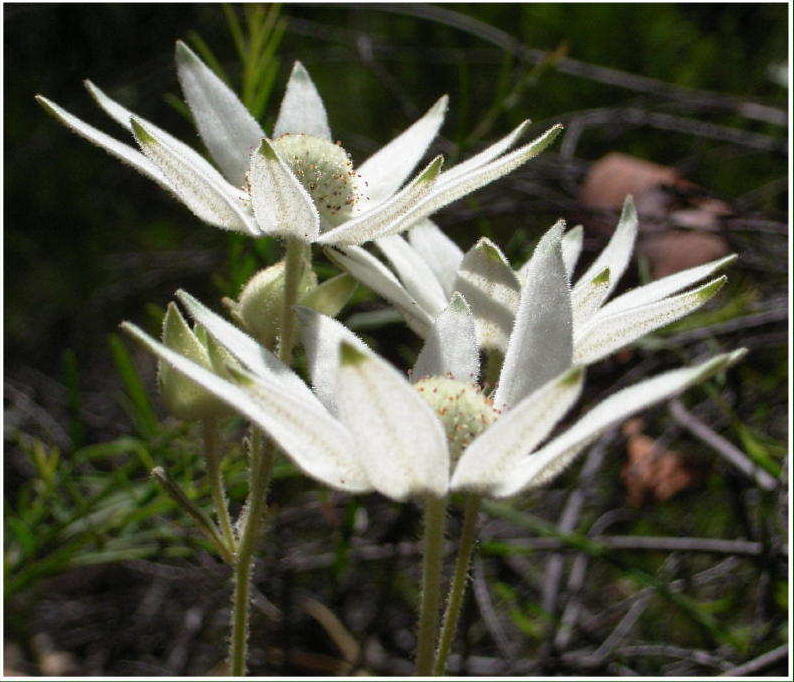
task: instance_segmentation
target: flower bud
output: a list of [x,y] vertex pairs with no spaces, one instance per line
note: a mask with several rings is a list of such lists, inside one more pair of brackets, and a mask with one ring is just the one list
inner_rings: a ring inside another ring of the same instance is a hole
[[[283,260],[256,273],[244,286],[237,301],[226,298],[222,302],[228,307],[233,318],[266,348],[273,350],[278,336],[285,289],[285,263]],[[298,300],[317,285],[316,275],[310,267],[305,267],[302,279],[298,289]]]
[[[191,330],[175,303],[170,303],[164,318],[162,340],[165,345],[199,365],[225,378],[230,377],[226,365],[233,361],[229,353],[223,349],[198,324]],[[199,420],[220,417],[232,413],[226,405],[193,381],[161,361],[159,364],[158,381],[163,402],[170,413],[177,418],[187,420]]]

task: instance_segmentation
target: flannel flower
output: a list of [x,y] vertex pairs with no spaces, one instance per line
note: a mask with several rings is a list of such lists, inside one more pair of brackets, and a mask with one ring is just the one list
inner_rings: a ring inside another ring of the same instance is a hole
[[[481,238],[466,254],[428,219],[409,229],[407,236],[393,235],[375,239],[374,243],[392,268],[361,247],[339,247],[326,251],[333,261],[394,306],[418,335],[424,338],[431,330],[433,320],[447,305],[454,291],[464,294],[474,314],[480,348],[504,352],[523,296],[523,284],[532,259],[515,272],[499,247],[487,238]],[[606,301],[628,266],[637,235],[638,221],[633,201],[627,197],[618,225],[609,242],[588,269],[572,283],[570,299],[574,332],[574,359],[577,364],[590,364],[650,332],[673,322],[705,303],[720,290],[726,278],[718,277],[690,290],[685,290],[710,276],[736,259],[734,254],[663,278]],[[581,225],[564,233],[561,242],[562,258],[567,278],[570,282],[581,251],[583,234]],[[559,221],[546,235],[559,231],[565,224]]]
[[406,183],[441,126],[447,108],[447,96],[441,97],[421,118],[355,169],[345,149],[333,142],[324,105],[305,67],[295,62],[270,139],[232,91],[182,42],[176,44],[176,62],[180,84],[201,138],[218,168],[189,146],[114,101],[88,80],[87,90],[106,113],[133,134],[141,152],[96,129],[44,97],[36,97],[43,106],[69,128],[161,185],[207,224],[256,236],[290,237],[306,243],[357,245],[381,236],[399,233],[450,203],[512,171],[547,147],[562,129],[558,124],[530,143],[508,153],[529,124],[527,120],[502,139],[461,164],[442,172],[442,157],[436,157],[419,174]]
[[474,315],[464,297],[456,292],[433,323],[409,379],[370,350],[360,339],[337,321],[304,307],[299,312],[313,390],[264,348],[182,291],[177,294],[191,316],[240,363],[240,367],[227,366],[235,381],[228,381],[164,346],[129,323],[125,328],[166,362],[262,428],[305,473],[330,486],[352,492],[377,491],[397,501],[427,495],[442,497],[452,491],[468,491],[492,497],[509,496],[549,482],[604,430],[649,406],[672,396],[736,362],[745,351],[719,355],[697,365],[666,372],[622,390],[607,398],[564,432],[547,441],[549,434],[580,396],[585,369],[574,361],[574,330],[571,297],[562,251],[560,224],[541,239],[525,271],[525,280],[497,387],[489,397],[478,388],[479,352]]

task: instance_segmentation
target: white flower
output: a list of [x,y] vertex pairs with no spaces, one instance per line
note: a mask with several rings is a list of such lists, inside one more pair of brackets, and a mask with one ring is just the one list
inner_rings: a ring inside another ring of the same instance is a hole
[[[524,299],[525,280],[533,262],[531,258],[515,273],[498,245],[483,237],[465,254],[428,219],[410,229],[406,238],[396,235],[376,239],[375,244],[391,265],[391,269],[362,247],[328,248],[328,255],[340,266],[395,306],[412,329],[423,338],[427,335],[434,319],[445,307],[454,291],[462,293],[471,306],[475,318],[480,347],[505,351],[517,311]],[[707,278],[734,260],[733,255],[674,274],[632,290],[606,302],[628,265],[636,237],[638,220],[633,202],[628,198],[613,236],[594,262],[573,284],[568,305],[572,309],[574,357],[577,364],[590,364],[643,336],[684,316],[709,300],[723,285],[726,277],[718,277],[688,291],[684,290]],[[562,260],[567,278],[571,278],[582,247],[582,229],[579,225],[562,236]],[[564,228],[564,223],[558,222],[543,239]]]
[[600,433],[646,407],[673,396],[738,360],[745,351],[720,355],[698,365],[661,374],[620,391],[598,405],[566,431],[547,442],[550,432],[580,396],[585,370],[573,364],[573,326],[559,230],[541,240],[529,267],[499,381],[491,399],[474,386],[479,374],[479,351],[472,312],[462,295],[456,293],[433,324],[409,381],[340,323],[309,309],[300,309],[304,342],[313,385],[313,391],[268,351],[182,291],[178,296],[190,314],[245,367],[244,371],[230,367],[238,383],[229,382],[166,347],[128,323],[125,328],[162,359],[264,429],[304,472],[333,487],[354,492],[377,491],[395,500],[424,495],[442,496],[459,489],[495,497],[509,496],[548,482]]
[[446,205],[512,171],[550,145],[562,127],[556,126],[526,145],[507,153],[527,127],[527,120],[506,137],[454,168],[441,173],[442,157],[437,157],[410,181],[406,183],[438,131],[446,114],[447,96],[440,98],[421,118],[354,170],[348,154],[337,144],[333,143],[324,105],[304,66],[295,62],[270,140],[234,93],[185,44],[177,42],[176,59],[180,83],[200,136],[221,172],[190,147],[111,99],[88,80],[85,86],[103,110],[133,134],[142,152],[109,136],[40,95],[36,97],[44,107],[69,128],[152,179],[172,193],[200,219],[212,225],[257,236],[271,235],[292,237],[308,243],[335,244],[360,244],[377,237],[399,233]]

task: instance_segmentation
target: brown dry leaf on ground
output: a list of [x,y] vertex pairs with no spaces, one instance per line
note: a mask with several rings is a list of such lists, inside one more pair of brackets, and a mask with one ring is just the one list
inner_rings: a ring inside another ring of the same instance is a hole
[[699,484],[703,477],[703,471],[692,458],[675,451],[669,450],[659,446],[656,441],[643,433],[644,423],[642,419],[631,419],[623,425],[623,432],[627,437],[627,459],[621,471],[621,478],[627,490],[628,503],[634,507],[640,507],[645,504],[664,501],[684,490]]
[[[731,208],[725,202],[705,195],[702,189],[682,177],[677,170],[618,152],[611,152],[592,164],[585,179],[579,198],[585,207],[598,210],[619,211],[626,195],[633,194],[641,220],[638,252],[649,260],[653,277],[657,278],[719,258],[729,252],[729,245],[723,236],[718,233],[721,218],[732,214]],[[595,221],[591,225],[595,230],[609,234],[614,228],[614,221]]]

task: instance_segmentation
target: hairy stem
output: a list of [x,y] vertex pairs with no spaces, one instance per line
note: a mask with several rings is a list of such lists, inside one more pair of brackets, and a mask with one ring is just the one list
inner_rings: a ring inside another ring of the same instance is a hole
[[230,671],[232,676],[244,676],[246,672],[247,646],[249,623],[250,597],[250,582],[253,564],[253,556],[266,506],[266,495],[272,473],[274,456],[272,447],[265,447],[263,436],[259,430],[252,427],[251,432],[250,485],[244,521],[234,565],[233,578],[234,588],[231,629],[230,656]]
[[296,239],[288,238],[286,242],[285,277],[284,299],[280,317],[280,331],[278,351],[279,358],[285,365],[290,365],[295,342],[296,330],[296,315],[293,307],[297,302],[300,284],[306,270],[310,265],[311,252],[309,247]]
[[232,526],[226,493],[221,471],[221,455],[218,448],[218,426],[215,419],[206,419],[203,423],[203,433],[209,486],[218,521],[224,541],[231,554],[235,551],[236,539]]
[[476,495],[467,495],[464,507],[464,512],[461,533],[451,586],[449,591],[439,644],[433,669],[433,675],[442,677],[445,673],[446,661],[454,641],[468,582],[468,576],[471,559],[477,536],[477,524],[481,498]]
[[418,676],[427,676],[431,674],[438,632],[443,555],[443,547],[446,516],[446,498],[437,498],[428,496],[425,501],[424,520],[422,586],[416,656],[414,674]]

